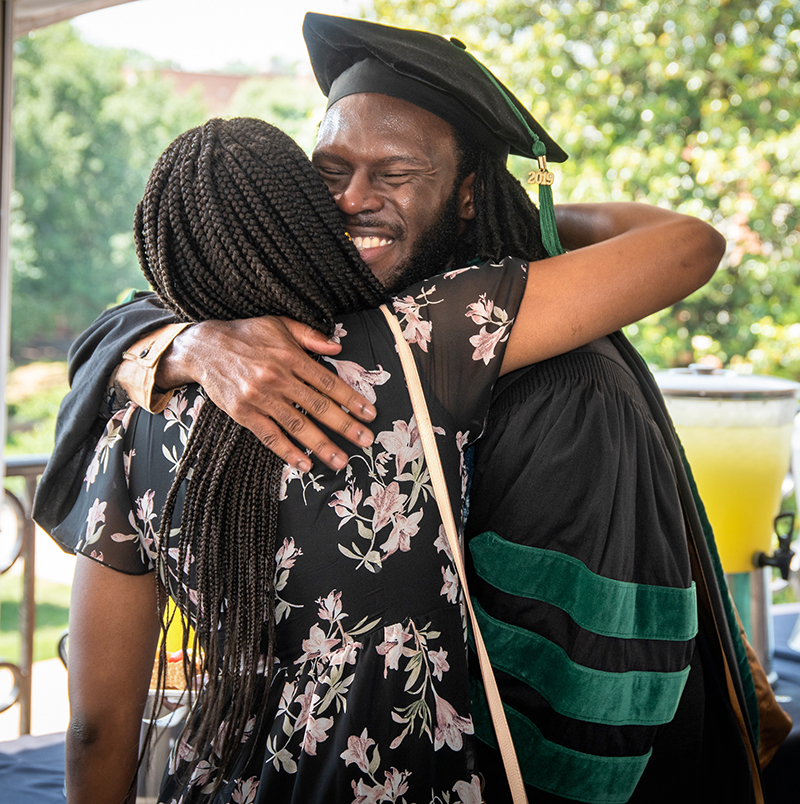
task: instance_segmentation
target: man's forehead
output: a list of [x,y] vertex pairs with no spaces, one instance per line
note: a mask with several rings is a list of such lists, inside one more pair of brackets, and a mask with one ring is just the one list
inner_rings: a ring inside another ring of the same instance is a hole
[[456,137],[452,126],[434,114],[407,101],[382,94],[369,92],[350,95],[329,106],[320,124],[317,134],[317,144],[332,140],[349,141],[361,139],[375,143],[379,140],[385,142],[394,141],[407,144],[410,154],[415,150],[411,147],[414,143],[456,149]]
[[351,94],[329,105],[324,115],[323,120],[337,113],[344,115],[363,114],[365,109],[382,116],[391,116],[399,118],[429,119],[429,123],[436,119],[451,128],[445,121],[430,112],[408,100],[398,98],[387,93],[372,91]]

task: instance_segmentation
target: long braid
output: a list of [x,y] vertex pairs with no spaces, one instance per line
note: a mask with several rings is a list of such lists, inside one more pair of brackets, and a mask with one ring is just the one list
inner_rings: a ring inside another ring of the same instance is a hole
[[[332,335],[336,315],[379,305],[386,293],[359,257],[345,233],[343,219],[322,182],[299,147],[283,133],[260,120],[212,120],[178,138],[157,161],[134,219],[134,237],[143,271],[164,302],[182,320],[230,319],[269,314],[287,315]],[[184,632],[184,672],[193,692],[201,677],[205,688],[202,706],[191,709],[184,738],[198,750],[182,771],[188,780],[201,759],[204,746],[213,745],[217,788],[229,777],[250,716],[269,688],[275,658],[275,567],[279,487],[284,464],[279,458],[207,399],[198,412],[164,507],[157,544],[159,572],[183,616],[195,611],[196,631],[192,645]],[[177,553],[180,578],[171,578],[167,566],[170,532],[176,511],[181,510]],[[158,689],[163,689],[167,652],[162,639]]]
[[542,243],[538,209],[522,185],[507,169],[503,161],[486,153],[457,131],[456,138],[459,157],[458,185],[470,173],[475,172],[475,216],[456,245],[453,264],[463,265],[476,258],[499,260],[508,256],[521,257],[531,261],[545,259],[548,255]]

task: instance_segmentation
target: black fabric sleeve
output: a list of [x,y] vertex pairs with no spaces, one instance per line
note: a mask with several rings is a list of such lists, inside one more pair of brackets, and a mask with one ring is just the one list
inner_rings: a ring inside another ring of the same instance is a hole
[[82,479],[93,454],[95,444],[102,433],[110,414],[104,403],[110,376],[121,360],[124,351],[148,332],[174,322],[175,316],[165,308],[153,293],[137,293],[133,300],[106,311],[74,342],[68,355],[70,390],[62,402],[56,423],[55,446],[38,486],[33,507],[33,519],[46,531],[52,530],[69,511],[80,489]]

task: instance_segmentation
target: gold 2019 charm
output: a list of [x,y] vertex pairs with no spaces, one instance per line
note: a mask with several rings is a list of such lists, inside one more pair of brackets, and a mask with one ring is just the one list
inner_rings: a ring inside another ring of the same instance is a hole
[[548,185],[550,186],[554,184],[554,174],[549,171],[540,169],[538,170],[529,172],[527,180],[528,184],[544,185]]
[[547,162],[545,156],[539,156],[537,159],[539,167],[538,171],[533,171],[529,172],[527,182],[531,184],[552,186],[554,183],[554,174],[547,169]]

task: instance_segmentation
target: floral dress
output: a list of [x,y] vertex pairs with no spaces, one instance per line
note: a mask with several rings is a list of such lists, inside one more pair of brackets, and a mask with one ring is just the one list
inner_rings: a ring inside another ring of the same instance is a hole
[[[251,717],[236,772],[214,800],[240,804],[297,802],[477,804],[481,799],[467,671],[466,625],[458,579],[440,519],[395,344],[380,310],[341,316],[336,332],[343,349],[335,358],[322,357],[339,376],[375,404],[379,415],[372,425],[376,437],[372,447],[358,448],[333,436],[349,454],[348,466],[338,473],[317,462],[307,474],[285,466],[281,485],[276,564],[277,661],[268,699]],[[407,289],[390,302],[419,367],[455,512],[462,509],[464,449],[481,433],[506,342],[524,290],[526,263],[508,258],[498,265],[474,266],[443,274]],[[114,415],[99,443],[77,504],[52,535],[65,546],[120,571],[137,574],[153,571],[159,514],[204,395],[198,386],[189,386],[176,394],[163,414],[151,415],[131,405]],[[177,742],[158,800],[168,804],[197,800],[216,769],[213,747]],[[174,773],[195,750],[204,756],[187,789],[178,787]]]

